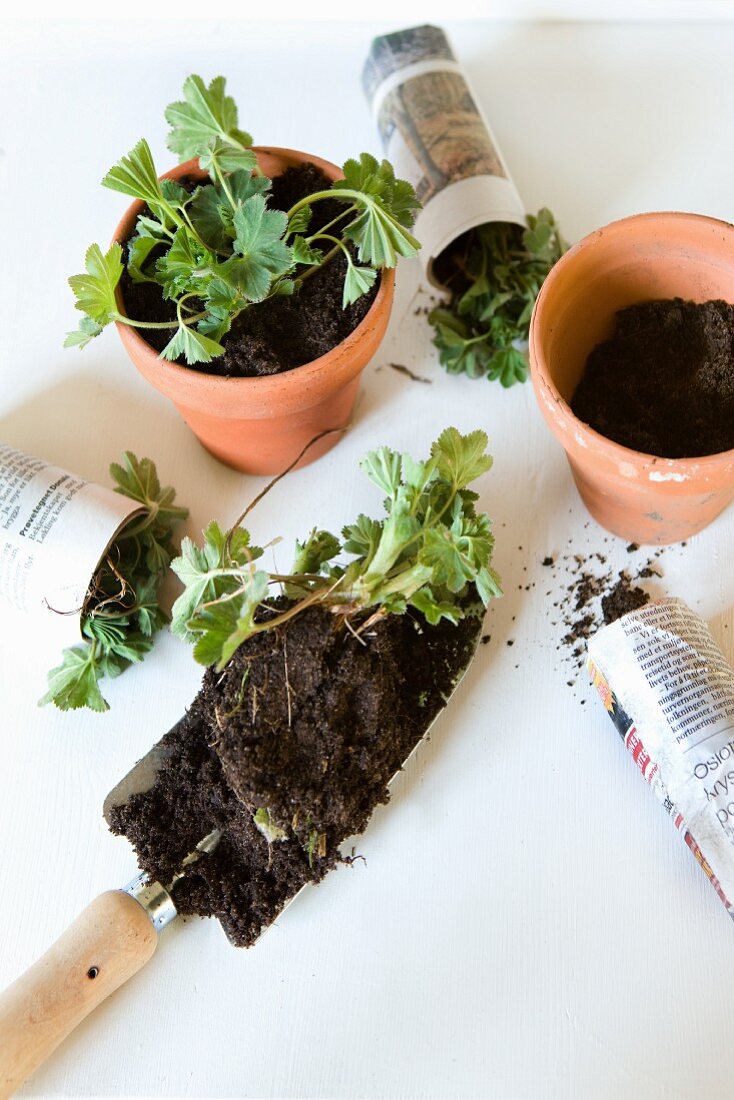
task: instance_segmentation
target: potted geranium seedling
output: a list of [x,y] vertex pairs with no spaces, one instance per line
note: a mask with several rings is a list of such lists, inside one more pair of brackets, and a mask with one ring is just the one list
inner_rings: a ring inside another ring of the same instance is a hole
[[[291,150],[253,147],[250,136],[238,128],[237,109],[220,76],[207,85],[194,74],[184,84],[184,99],[165,111],[171,128],[167,143],[183,163],[159,179],[148,144],[144,139],[107,174],[102,184],[135,198],[106,253],[96,244],[86,252],[86,273],[70,279],[83,319],[66,344],[84,346],[113,320],[135,365],[156,388],[171,398],[204,445],[224,462],[252,472],[276,472],[286,466],[318,433],[345,427],[352,412],[360,374],[378,346],[388,323],[398,256],[413,256],[419,245],[409,231],[418,205],[412,186],[396,178],[389,163],[365,154],[339,168],[321,159]],[[325,435],[304,457],[308,462],[335,444],[338,434]]]

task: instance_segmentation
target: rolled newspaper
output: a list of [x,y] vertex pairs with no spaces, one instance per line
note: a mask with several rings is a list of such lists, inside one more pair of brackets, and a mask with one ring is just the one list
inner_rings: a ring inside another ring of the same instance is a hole
[[363,72],[363,86],[374,115],[386,157],[391,161],[397,176],[411,181],[423,205],[416,221],[415,232],[422,245],[421,255],[426,277],[435,287],[442,288],[434,272],[434,260],[467,230],[492,222],[511,222],[525,227],[525,208],[490,129],[456,59],[444,30],[427,24],[374,38]]
[[681,601],[671,599],[648,604],[600,630],[588,643],[588,669],[604,704],[633,759],[699,863],[730,915],[734,914],[734,674],[702,619]]
[[79,637],[82,607],[91,581],[102,558],[124,525],[143,510],[135,501],[4,444],[0,444],[0,598],[22,611],[48,623],[54,621],[71,642]]

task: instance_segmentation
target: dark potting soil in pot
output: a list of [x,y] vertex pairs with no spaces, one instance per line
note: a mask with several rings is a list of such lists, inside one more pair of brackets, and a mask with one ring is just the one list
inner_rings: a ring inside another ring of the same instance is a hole
[[[221,341],[226,353],[210,363],[192,368],[212,374],[240,377],[276,374],[303,365],[325,354],[344,340],[362,321],[374,300],[379,283],[346,309],[341,308],[346,259],[341,253],[304,282],[295,296],[276,297],[242,311]],[[313,163],[289,168],[281,176],[274,178],[268,204],[270,208],[288,210],[303,196],[331,187],[329,179]],[[175,304],[165,300],[157,283],[134,283],[125,269],[121,284],[127,314],[136,320],[155,321],[176,320]],[[314,204],[309,233],[315,232],[346,208],[343,202],[324,200]],[[139,331],[158,352],[165,346],[172,334],[166,330]],[[180,180],[191,190],[198,181]]]
[[734,448],[734,307],[721,300],[698,304],[677,298],[636,304],[617,313],[614,336],[597,346],[588,357],[585,372],[570,404],[575,415],[607,438],[641,452],[669,458],[684,458],[714,454]]
[[[210,669],[185,719],[166,737],[172,753],[153,787],[113,812],[112,831],[126,835],[135,847],[141,868],[163,883],[170,881],[186,855],[216,826],[224,833],[213,854],[201,858],[175,887],[174,896],[180,913],[217,916],[234,943],[248,947],[306,882],[319,882],[342,858],[338,845],[364,828],[376,806],[389,800],[387,785],[436,716],[474,650],[481,627],[480,618],[468,617],[455,627],[445,621],[433,627],[408,614],[383,619],[359,640],[329,610],[310,608],[274,631],[255,635],[239,649],[222,674]],[[284,831],[286,839],[269,842],[253,822],[253,813],[267,807],[271,823]]]

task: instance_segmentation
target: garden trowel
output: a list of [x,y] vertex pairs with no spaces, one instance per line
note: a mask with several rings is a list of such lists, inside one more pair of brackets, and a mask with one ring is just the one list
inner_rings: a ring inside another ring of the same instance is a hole
[[[0,996],[0,1100],[13,1094],[87,1015],[142,967],[153,956],[160,932],[178,915],[172,892],[176,883],[196,861],[207,858],[222,836],[218,829],[208,832],[203,822],[202,838],[169,883],[160,883],[141,873],[123,889],[104,892],[89,905],[37,963],[32,966]],[[106,797],[103,809],[107,820],[112,808],[125,804],[134,795],[151,789],[168,751],[164,737]],[[481,635],[482,619],[477,617],[473,644],[444,704],[452,697],[470,664]],[[428,733],[436,718],[423,734]]]

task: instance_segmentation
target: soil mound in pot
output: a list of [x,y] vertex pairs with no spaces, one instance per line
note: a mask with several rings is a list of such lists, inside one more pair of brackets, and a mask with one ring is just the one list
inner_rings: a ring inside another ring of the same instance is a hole
[[[180,869],[181,861],[213,827],[224,829],[216,851],[197,862],[175,888],[174,895],[180,913],[217,916],[234,943],[248,947],[306,881],[317,882],[342,859],[337,846],[364,827],[376,805],[389,801],[387,785],[432,722],[474,651],[482,619],[469,617],[455,627],[445,622],[431,628],[420,616],[390,616],[357,640],[331,612],[313,607],[271,633],[256,635],[240,648],[222,674],[208,669],[200,691],[184,721],[166,737],[173,752],[153,787],[114,812],[113,832],[125,834],[136,849],[141,868],[165,884]],[[269,842],[253,822],[254,813],[267,808],[272,823],[284,831],[285,839]]]
[[576,416],[607,438],[640,452],[668,458],[688,458],[720,453],[734,448],[734,307],[723,301],[711,301],[699,304],[679,299],[644,302],[618,312],[614,335],[593,350],[570,406]]
[[[375,298],[379,283],[346,309],[341,308],[346,260],[341,253],[304,282],[298,293],[290,297],[275,297],[243,311],[235,320],[230,331],[221,341],[226,353],[210,363],[189,368],[223,376],[250,377],[280,373],[308,363],[326,353],[343,341],[362,321]],[[304,196],[331,187],[331,182],[313,163],[287,169],[281,176],[274,178],[268,204],[271,209],[288,210]],[[149,321],[176,320],[175,304],[165,300],[157,283],[134,283],[125,269],[121,287],[127,313],[134,319]],[[346,208],[343,202],[324,200],[314,204],[309,235],[324,226]],[[139,330],[156,350],[161,351],[172,335],[166,330]],[[193,190],[198,181],[180,180],[182,184]]]

